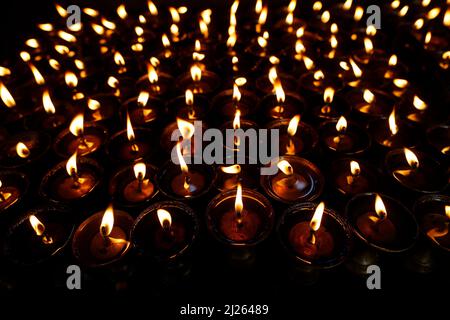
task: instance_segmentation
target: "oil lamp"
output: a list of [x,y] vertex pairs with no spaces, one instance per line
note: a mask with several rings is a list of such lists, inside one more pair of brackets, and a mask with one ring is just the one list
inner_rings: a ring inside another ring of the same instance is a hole
[[273,166],[276,165],[278,169],[277,173],[273,176],[267,175],[261,176],[260,182],[264,190],[271,198],[284,203],[293,203],[299,201],[303,201],[314,200],[320,196],[324,187],[324,177],[318,168],[312,163],[302,158],[295,156],[284,156],[269,165]]
[[174,164],[170,159],[160,170],[157,175],[157,184],[161,192],[165,195],[176,200],[191,200],[196,199],[208,193],[210,190],[215,180],[215,173],[213,168],[209,166],[201,164],[194,164],[196,163],[195,159],[188,156],[186,157],[191,164],[188,166],[186,162],[185,157],[182,153],[181,142],[176,143],[176,149],[179,165]]
[[97,212],[81,223],[75,232],[72,243],[72,250],[75,257],[82,265],[93,268],[98,267],[103,267],[117,263],[128,253],[131,248],[129,234],[134,220],[129,214],[123,211],[115,210],[110,204],[104,212]]
[[106,146],[106,153],[110,156],[111,160],[117,163],[123,162],[124,163],[129,163],[141,159],[148,159],[155,154],[154,145],[146,138],[151,135],[153,131],[145,128],[134,128],[131,122],[131,118],[128,112],[126,114],[126,129],[118,132],[112,136],[110,138]]
[[19,206],[26,194],[28,190],[29,185],[29,181],[24,174],[12,171],[0,171],[0,215],[4,216],[8,212]]
[[319,134],[322,142],[327,150],[341,154],[350,155],[355,155],[363,153],[370,147],[371,143],[370,138],[366,132],[354,123],[348,123],[345,117],[341,116],[338,121],[328,121],[323,123],[319,128]]
[[415,94],[411,95],[405,95],[399,106],[399,111],[402,117],[409,121],[417,124],[430,123],[432,119],[428,105],[422,98]]
[[48,172],[44,177],[41,182],[39,193],[46,198],[57,203],[73,203],[78,202],[94,194],[94,190],[98,189],[103,172],[103,170],[96,161],[86,158],[78,158],[77,150],[75,153],[66,161],[60,163]]
[[346,114],[351,110],[345,99],[342,98],[340,94],[336,94],[334,87],[327,87],[324,92],[323,97],[323,101],[314,103],[314,107],[313,112],[314,116],[321,121],[324,120],[338,120],[342,114]]
[[194,62],[190,67],[190,71],[180,76],[177,80],[177,85],[180,90],[184,91],[189,89],[195,94],[203,94],[207,95],[215,93],[220,86],[220,79],[218,75],[211,71],[202,68],[198,62]]
[[245,250],[250,250],[267,238],[272,229],[274,221],[274,214],[272,206],[265,197],[255,191],[244,189],[238,184],[237,189],[227,191],[215,197],[208,205],[206,212],[206,216],[208,229],[211,235],[228,249],[233,249],[241,252]]
[[382,91],[373,89],[355,89],[347,93],[347,102],[353,106],[352,112],[354,112],[363,119],[367,120],[369,118],[388,117],[392,111],[395,101],[390,95]]
[[[296,79],[288,74],[284,73],[278,73],[276,66],[273,66],[269,69],[268,76],[263,76],[257,79],[255,84],[257,89],[266,95],[272,93],[274,89],[275,80],[280,78],[280,82],[283,84],[283,88],[288,92],[295,92],[297,87],[297,83]],[[271,57],[272,58],[278,59],[279,58]]]
[[421,193],[434,193],[444,190],[448,185],[448,173],[441,164],[429,155],[423,152],[416,150],[413,151],[407,148],[390,151],[385,158],[385,168],[393,180],[395,185],[399,185],[409,190]]
[[108,127],[112,127],[112,125],[116,119],[119,108],[119,102],[117,97],[111,94],[105,94],[104,93],[92,95],[86,99],[87,108],[85,108],[84,118],[86,122],[92,122],[105,123]]
[[290,119],[297,114],[302,114],[306,108],[305,103],[302,97],[294,93],[290,92],[285,92],[279,78],[274,80],[274,89],[275,93],[267,96],[262,99],[259,107],[264,114],[266,118],[271,120],[282,119]]
[[353,196],[360,193],[370,192],[376,190],[378,186],[379,173],[372,166],[359,160],[348,158],[342,158],[344,159],[339,159],[333,162],[331,166],[331,173],[333,177],[333,182],[338,192],[345,196]]
[[411,123],[403,121],[397,118],[396,114],[396,110],[394,107],[388,119],[384,118],[375,119],[370,121],[367,127],[369,133],[375,143],[383,148],[388,148],[411,147],[417,144],[420,139],[419,129]]
[[25,131],[7,139],[7,140],[0,148],[0,167],[7,168],[29,167],[32,165],[36,165],[45,159],[45,157],[49,150],[51,138],[48,134],[42,132],[32,131]]
[[40,129],[47,131],[53,132],[62,128],[67,122],[67,118],[65,114],[66,110],[62,104],[63,103],[58,102],[56,106],[52,98],[48,89],[44,89],[42,93],[42,105],[44,112],[40,111],[30,116],[25,119],[25,127],[35,130]]
[[155,204],[144,210],[138,217],[133,225],[131,233],[132,242],[136,249],[138,255],[146,257],[152,257],[161,262],[164,262],[177,260],[189,253],[199,234],[199,222],[196,214],[191,208],[182,203],[173,201],[163,201]]
[[141,77],[137,82],[137,86],[140,91],[147,91],[153,96],[159,97],[168,95],[172,89],[171,84],[173,80],[172,76],[166,73],[157,70],[154,64],[159,65],[159,60],[152,59],[150,63],[147,63],[147,74]]
[[184,96],[179,97],[175,98],[169,102],[167,108],[170,114],[178,118],[189,120],[197,120],[204,119],[207,114],[209,110],[209,102],[204,96],[200,95],[195,95],[191,89],[187,89]]
[[435,247],[445,252],[450,251],[450,235],[449,231],[450,219],[450,197],[443,195],[426,195],[417,200],[414,206],[413,210],[418,219],[421,231],[432,244]]
[[217,189],[222,192],[236,188],[239,183],[246,189],[257,189],[259,182],[259,171],[260,169],[258,165],[244,164],[233,164],[231,165],[226,165],[218,166],[216,170],[217,175],[216,186]]
[[309,202],[299,204],[295,204],[284,211],[276,227],[278,237],[283,247],[286,251],[288,255],[295,263],[319,269],[327,269],[335,267],[342,263],[349,254],[351,247],[351,232],[349,227],[343,218],[334,211],[326,207],[322,201],[319,205]]
[[164,113],[164,105],[163,101],[158,98],[151,96],[149,92],[145,91],[141,91],[138,96],[129,99],[125,101],[122,107],[125,111],[128,111],[130,117],[130,121],[136,125],[142,127],[149,126],[153,124],[159,120]]
[[416,220],[410,211],[399,202],[392,198],[385,195],[373,193],[365,193],[354,196],[348,203],[346,207],[346,216],[356,236],[363,242],[379,251],[397,254],[404,252],[412,248],[418,237],[418,226]]
[[311,154],[316,149],[319,139],[316,130],[308,124],[300,121],[300,115],[296,115],[290,119],[276,120],[268,124],[268,130],[276,129],[280,129],[279,147],[280,153],[288,155]]
[[60,256],[70,240],[75,226],[67,218],[68,212],[55,207],[49,207],[33,209],[28,211],[26,215],[17,220],[8,227],[6,232],[5,241],[3,245],[3,252],[7,258],[17,264],[24,266],[35,265],[43,262],[53,257]]
[[[176,141],[172,141],[172,137],[178,135],[178,137],[182,137],[184,142],[183,143],[184,145],[189,142],[191,154],[195,154],[197,148],[201,148],[201,141],[195,137],[202,137],[203,133],[207,128],[205,122],[203,121],[200,123],[193,120],[178,118],[177,117],[176,121],[171,123],[164,128],[161,137],[160,142],[162,149],[168,153],[171,153],[174,148],[176,144]],[[184,147],[183,153],[187,152]]]
[[61,157],[66,158],[71,155],[76,151],[82,156],[94,153],[101,148],[105,141],[106,140],[107,132],[105,128],[99,125],[91,123],[84,123],[84,115],[80,113],[73,118],[68,129],[64,130],[57,135],[53,147],[56,153]]
[[428,142],[434,149],[447,158],[450,154],[450,126],[443,124],[429,128],[426,133]]
[[155,186],[155,182],[156,168],[152,165],[141,162],[138,162],[120,170],[112,177],[109,187],[109,192],[110,194],[118,205],[123,206],[130,207],[142,205],[148,202],[155,197],[158,192]]

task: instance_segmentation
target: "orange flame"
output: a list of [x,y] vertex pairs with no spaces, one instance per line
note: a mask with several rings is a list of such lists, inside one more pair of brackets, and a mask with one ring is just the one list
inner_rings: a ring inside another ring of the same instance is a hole
[[290,137],[295,136],[296,133],[298,128],[298,125],[300,121],[300,115],[296,115],[290,120],[287,131]]
[[4,104],[9,108],[15,107],[16,105],[16,103],[13,97],[10,92],[4,84],[0,80],[0,96]]
[[375,210],[379,219],[385,219],[387,216],[387,211],[383,201],[381,197],[377,194],[376,195],[375,206]]
[[324,211],[325,207],[325,206],[324,202],[321,202],[316,208],[313,216],[310,222],[310,228],[314,231],[318,231],[320,227]]
[[242,187],[240,183],[238,183],[237,188],[235,202],[235,213],[238,214],[242,213],[244,207],[242,197]]
[[81,112],[80,114],[76,115],[72,121],[69,128],[70,132],[75,136],[79,137],[83,135],[84,129],[84,116]]
[[75,151],[73,155],[69,158],[66,164],[66,170],[69,176],[73,177],[76,176],[77,172],[77,151]]
[[238,164],[234,165],[233,165],[225,167],[221,167],[221,171],[228,174],[236,174],[241,172],[241,166]]
[[336,130],[340,133],[345,133],[345,132],[347,128],[347,121],[345,117],[343,116],[341,116],[338,121],[336,125]]
[[108,237],[111,233],[113,229],[114,225],[114,211],[113,206],[114,205],[110,204],[105,211],[102,218],[100,226],[100,233],[104,238]]
[[285,160],[281,160],[281,161],[277,163],[277,167],[286,175],[290,176],[293,175],[294,172],[292,167],[290,163],[289,162]]
[[28,147],[22,142],[18,142],[16,146],[16,151],[17,153],[20,158],[26,158],[30,155],[30,151]]
[[170,228],[172,224],[172,219],[171,215],[167,210],[163,209],[158,209],[157,212],[158,219],[162,228]]

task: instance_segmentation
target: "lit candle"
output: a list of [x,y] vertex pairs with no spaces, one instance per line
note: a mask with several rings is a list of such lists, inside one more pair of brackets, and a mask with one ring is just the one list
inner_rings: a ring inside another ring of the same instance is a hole
[[155,190],[154,186],[151,180],[146,177],[146,164],[141,162],[134,164],[133,168],[134,174],[136,179],[128,183],[125,187],[123,191],[123,195],[126,200],[130,202],[140,202],[145,200],[151,197]]
[[75,150],[80,153],[80,156],[86,155],[91,153],[95,151],[100,147],[101,143],[101,138],[96,135],[92,134],[85,134],[84,125],[84,115],[81,113],[74,117],[70,125],[69,129],[72,134],[76,139],[70,141],[67,147],[68,151],[73,153]]
[[46,231],[45,225],[34,215],[30,215],[29,217],[29,221],[32,227],[36,234],[36,236],[40,239],[42,243],[46,245],[53,244],[53,240],[52,237],[47,234]]
[[19,200],[20,192],[18,188],[13,186],[4,186],[2,181],[0,179],[0,211],[2,211],[6,209],[15,203]]

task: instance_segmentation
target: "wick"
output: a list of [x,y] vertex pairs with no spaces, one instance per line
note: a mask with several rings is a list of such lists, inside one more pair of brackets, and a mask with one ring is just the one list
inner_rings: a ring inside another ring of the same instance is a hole
[[237,229],[239,230],[240,229],[243,227],[243,222],[242,215],[241,211],[237,211],[236,214]]
[[309,244],[314,245],[316,244],[316,237],[315,235],[316,231],[314,229],[310,228],[310,232],[307,240]]
[[142,191],[144,177],[143,177],[141,173],[140,172],[137,181],[138,179],[138,193],[142,193],[143,189]]
[[76,189],[80,188],[80,184],[79,177],[76,171],[73,169],[71,173],[71,176],[73,180],[73,185],[71,186],[75,189]]
[[101,235],[103,239],[104,249],[108,248],[111,244],[111,239],[106,234],[106,228],[107,227],[103,226],[101,228]]

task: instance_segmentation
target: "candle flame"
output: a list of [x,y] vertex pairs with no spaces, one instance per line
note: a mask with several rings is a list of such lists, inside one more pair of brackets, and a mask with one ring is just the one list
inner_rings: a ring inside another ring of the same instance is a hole
[[171,215],[167,210],[163,209],[158,209],[157,212],[158,219],[162,228],[170,228],[172,224],[172,219]]
[[141,106],[145,106],[147,103],[150,96],[150,94],[149,93],[145,91],[141,91],[139,94],[137,101],[138,105]]
[[76,176],[78,170],[77,169],[77,151],[75,151],[73,155],[69,158],[66,164],[66,170],[69,176],[74,177],[72,176]]
[[110,88],[114,88],[116,89],[118,87],[119,83],[118,79],[112,76],[109,76],[107,82],[108,86],[112,87]]
[[192,123],[187,121],[180,118],[177,118],[177,125],[181,135],[185,141],[191,139],[195,132],[195,127]]
[[343,116],[341,116],[338,121],[336,125],[336,130],[340,133],[345,133],[345,132],[347,128],[347,121],[345,117]]
[[158,75],[156,70],[154,66],[150,63],[148,63],[147,66],[147,71],[148,79],[151,84],[154,84],[158,82]]
[[100,234],[104,237],[108,237],[111,233],[113,229],[114,223],[114,211],[113,206],[114,205],[110,204],[105,211],[102,218],[100,226]]
[[116,13],[117,11],[118,16],[122,19],[126,19],[128,15],[127,10],[126,12],[126,8],[124,4],[120,4],[117,8]]
[[130,142],[134,141],[135,139],[135,134],[132,125],[131,121],[128,110],[126,115],[127,131],[127,137]]
[[26,158],[30,155],[30,151],[28,147],[22,142],[18,142],[16,146],[16,151],[17,153],[20,158]]
[[288,128],[287,131],[290,137],[295,136],[296,133],[298,128],[298,125],[300,121],[300,115],[295,115],[289,122]]
[[136,163],[133,167],[134,172],[136,179],[141,180],[142,180],[145,178],[146,172],[146,167],[145,163],[139,162],[140,163]]
[[[178,142],[176,145],[176,150],[180,166],[182,172],[186,174],[188,173],[188,167],[186,163],[182,154],[181,147],[181,142]],[[187,189],[189,189],[189,184],[188,187]],[[185,183],[186,185],[186,182]]]
[[357,6],[355,9],[354,16],[354,20],[357,21],[357,22],[361,20],[364,15],[364,10],[361,6]]
[[393,81],[394,85],[398,88],[403,89],[407,87],[409,83],[406,79],[394,79]]
[[370,90],[366,89],[365,89],[363,93],[363,98],[368,104],[372,104],[375,100],[375,96]]
[[353,0],[346,0],[344,4],[343,5],[343,9],[347,11],[350,10],[353,4]]
[[30,225],[31,225],[37,236],[41,236],[44,234],[45,230],[45,225],[34,215],[30,215],[29,218]]
[[314,11],[318,11],[322,10],[323,6],[322,2],[321,1],[317,1],[315,2],[314,2],[312,7]]
[[41,73],[33,64],[29,63],[29,66],[33,74],[36,84],[41,85],[45,84],[45,80]]
[[155,16],[158,15],[158,10],[156,6],[153,2],[154,1],[148,0],[147,3],[148,8],[151,15]]
[[241,113],[239,109],[238,108],[235,112],[235,114],[233,122],[233,129],[235,129],[235,130],[240,128],[240,119]]
[[90,98],[89,98],[87,102],[88,106],[89,109],[93,111],[94,111],[98,110],[101,106],[100,102],[97,100]]
[[84,116],[81,112],[80,114],[76,115],[72,121],[69,128],[70,132],[75,136],[79,137],[83,135],[84,129]]
[[322,72],[324,71],[319,70],[315,72],[313,76],[315,80],[320,81],[318,80],[323,80],[325,77],[324,73]]
[[441,11],[442,10],[438,7],[431,9],[427,14],[427,18],[430,20],[432,20],[438,17]]
[[330,12],[327,10],[323,12],[321,16],[321,22],[325,24],[329,22],[331,18]]
[[430,31],[429,33],[428,31],[425,37],[424,42],[425,44],[429,44],[431,42],[432,36],[432,32]]
[[275,80],[279,78],[278,77],[277,71],[275,66],[272,66],[269,70],[268,76],[269,80],[273,86],[275,84]]
[[73,88],[77,87],[78,83],[78,79],[76,75],[71,71],[66,71],[65,76],[65,80],[66,84],[69,88]]
[[404,148],[404,154],[409,166],[413,169],[415,169],[419,167],[419,161],[415,153],[409,149],[408,148]]
[[242,192],[242,187],[240,183],[238,183],[237,188],[235,202],[235,213],[237,214],[241,214],[243,210],[244,206],[243,207]]
[[166,49],[170,47],[171,44],[169,39],[167,35],[165,34],[163,34],[161,38],[162,43],[163,45]]
[[450,205],[446,205],[445,208],[445,214],[448,219],[450,219]]
[[49,32],[53,30],[53,25],[49,23],[44,23],[42,24],[38,24],[38,28],[42,30],[43,31]]
[[192,90],[188,89],[185,92],[185,101],[186,105],[191,106],[194,104],[194,92],[193,94]]
[[202,76],[202,71],[198,64],[193,64],[190,69],[191,76],[193,81],[195,82],[199,82],[201,80]]
[[331,87],[327,87],[324,92],[324,102],[328,104],[333,102],[335,90]]
[[241,166],[238,164],[234,165],[228,166],[223,166],[221,167],[221,171],[228,174],[236,174],[241,172]]
[[357,176],[359,175],[361,171],[359,163],[356,161],[351,161],[350,163],[350,167],[351,173],[353,176]]
[[285,93],[282,86],[280,79],[277,78],[274,82],[274,87],[276,98],[278,103],[284,103],[285,101]]
[[310,228],[314,231],[318,231],[320,227],[324,211],[325,207],[325,206],[324,202],[321,202],[316,208],[313,216],[310,222]]
[[391,113],[388,120],[389,126],[390,132],[391,130],[392,135],[396,135],[397,134],[399,130],[398,126],[396,122],[395,108],[394,108]]
[[414,24],[414,28],[417,30],[419,30],[423,28],[424,24],[424,19],[420,18],[416,20]]
[[116,51],[114,55],[114,61],[116,65],[120,66],[124,66],[126,64],[125,61],[125,60],[122,54],[118,51]]
[[277,163],[277,167],[286,175],[291,176],[289,175],[293,175],[294,172],[292,167],[290,163],[289,162],[285,160],[281,160],[281,161]]
[[375,210],[379,219],[385,219],[387,216],[387,211],[384,203],[380,195],[376,194],[375,206]]
[[0,96],[4,104],[9,108],[16,106],[16,103],[13,97],[10,92],[4,84],[0,80]]
[[427,107],[428,107],[426,103],[416,95],[415,95],[413,99],[413,104],[416,109],[422,111],[427,109]]
[[364,38],[364,42],[365,52],[368,54],[373,54],[374,50],[373,43],[371,39],[369,38]]
[[258,22],[259,25],[264,25],[266,22],[268,14],[268,7],[266,6],[264,6],[261,11],[259,15]]
[[350,58],[349,61],[352,68],[352,70],[356,78],[361,78],[362,74],[362,70],[360,68],[352,58]]
[[450,8],[448,8],[445,13],[444,15],[443,22],[444,26],[449,27],[450,27]]
[[367,25],[366,31],[366,35],[368,36],[372,36],[372,37],[376,35],[377,31],[376,27],[373,25],[369,25],[368,27]]

